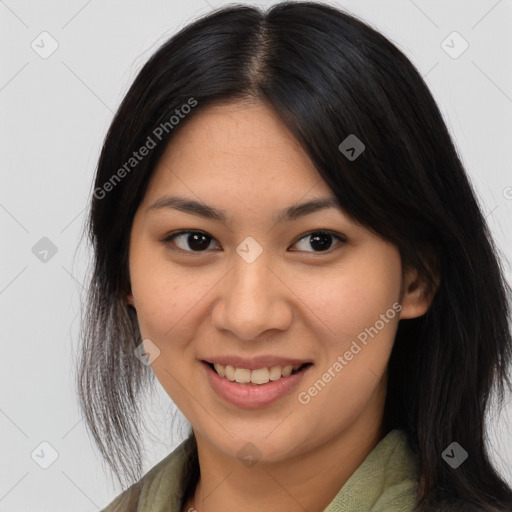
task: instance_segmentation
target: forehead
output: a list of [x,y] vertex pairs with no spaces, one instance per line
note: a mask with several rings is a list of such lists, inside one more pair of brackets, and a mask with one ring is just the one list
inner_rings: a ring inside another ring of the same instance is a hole
[[158,193],[177,189],[203,195],[222,194],[238,192],[243,195],[261,193],[270,194],[278,189],[283,196],[296,200],[310,191],[329,193],[330,190],[321,178],[307,154],[275,112],[271,108],[260,102],[238,102],[213,105],[197,111],[180,129],[169,143],[153,174],[147,194],[152,198]]
[[248,100],[244,101],[214,104],[196,112],[178,133],[169,149],[172,153],[172,147],[177,145],[184,146],[195,144],[199,141],[212,149],[216,147],[227,147],[231,150],[248,150],[266,148],[276,148],[300,151],[301,147],[274,110],[265,103]]

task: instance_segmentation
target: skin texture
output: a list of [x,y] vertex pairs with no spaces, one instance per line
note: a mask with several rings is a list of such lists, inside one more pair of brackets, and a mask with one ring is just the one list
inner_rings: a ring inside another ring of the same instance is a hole
[[[158,380],[192,425],[197,439],[201,476],[193,501],[189,500],[184,510],[194,506],[199,511],[322,511],[383,436],[382,419],[386,390],[386,369],[399,319],[420,316],[427,311],[431,298],[424,295],[424,283],[415,270],[403,271],[398,249],[353,221],[338,208],[325,209],[278,225],[271,218],[281,209],[313,198],[333,196],[301,147],[270,107],[258,102],[238,102],[207,107],[186,121],[169,144],[152,177],[149,187],[133,221],[130,243],[131,294],[126,298],[136,309],[143,340],[149,338],[161,352],[151,365]],[[296,390],[272,404],[258,409],[242,409],[226,402],[210,387],[201,359],[228,354],[250,357],[264,354],[296,358],[313,363]],[[299,403],[297,393],[308,390],[366,328],[374,325],[396,302],[403,306],[328,384],[306,404]],[[160,197],[171,194],[184,196],[226,211],[226,223],[166,208],[147,210]],[[200,230],[210,236],[207,251],[193,251],[184,236],[165,244],[160,239],[178,230]],[[330,230],[346,238],[346,242],[333,238],[329,249],[321,252],[305,235],[320,229]],[[248,235],[254,238],[264,250],[250,265],[235,250]],[[245,467],[236,454],[249,441],[262,453],[255,466]]]

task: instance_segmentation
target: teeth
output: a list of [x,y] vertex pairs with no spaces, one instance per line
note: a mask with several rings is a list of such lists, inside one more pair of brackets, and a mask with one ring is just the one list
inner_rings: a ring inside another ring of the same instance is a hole
[[275,381],[281,378],[290,376],[294,370],[297,370],[303,365],[299,364],[294,366],[290,365],[282,366],[273,366],[269,368],[261,368],[253,370],[240,368],[236,368],[230,365],[225,366],[216,362],[213,366],[218,375],[226,378],[231,381],[235,381],[241,383],[265,384],[271,381]]
[[225,368],[225,376],[228,380],[233,381],[235,380],[235,369],[233,366],[227,365]]
[[214,367],[216,371],[221,377],[225,377],[225,367],[219,364],[215,363],[214,366]]
[[279,379],[280,377],[281,379],[281,367],[279,366],[272,366],[270,369],[270,380],[274,381]]
[[235,381],[239,383],[247,383],[251,382],[251,371],[247,369],[242,369],[236,368],[235,371],[234,378],[235,376]]
[[269,378],[270,374],[268,368],[263,368],[255,370],[251,371],[250,379],[252,383],[259,384],[264,384],[268,382],[269,382]]
[[293,368],[291,365],[286,365],[288,366],[283,367],[281,371],[283,377],[287,377],[291,375]]

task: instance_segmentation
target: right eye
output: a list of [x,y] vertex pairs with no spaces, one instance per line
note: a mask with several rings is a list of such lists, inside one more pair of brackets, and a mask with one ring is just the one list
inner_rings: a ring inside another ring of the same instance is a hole
[[[208,248],[211,242],[215,240],[215,239],[206,233],[199,231],[193,231],[181,231],[170,234],[161,240],[161,242],[172,250],[176,250],[187,253],[196,253],[205,252]],[[170,245],[174,245],[179,248],[176,249]]]

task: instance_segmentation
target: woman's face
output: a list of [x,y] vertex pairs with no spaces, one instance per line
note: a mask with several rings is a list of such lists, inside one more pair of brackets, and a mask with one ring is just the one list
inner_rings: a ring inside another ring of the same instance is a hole
[[[419,296],[415,273],[403,275],[398,249],[353,221],[337,207],[297,207],[310,201],[334,198],[305,153],[272,110],[259,103],[234,103],[209,107],[187,121],[172,140],[155,171],[132,225],[129,263],[132,292],[128,299],[136,309],[141,332],[150,353],[157,347],[160,352],[151,365],[161,385],[190,422],[197,436],[221,455],[240,458],[249,449],[267,461],[282,461],[335,440],[352,429],[362,436],[380,427],[385,397],[386,367],[400,318],[422,315],[428,306]],[[207,363],[219,363],[218,373]]]

